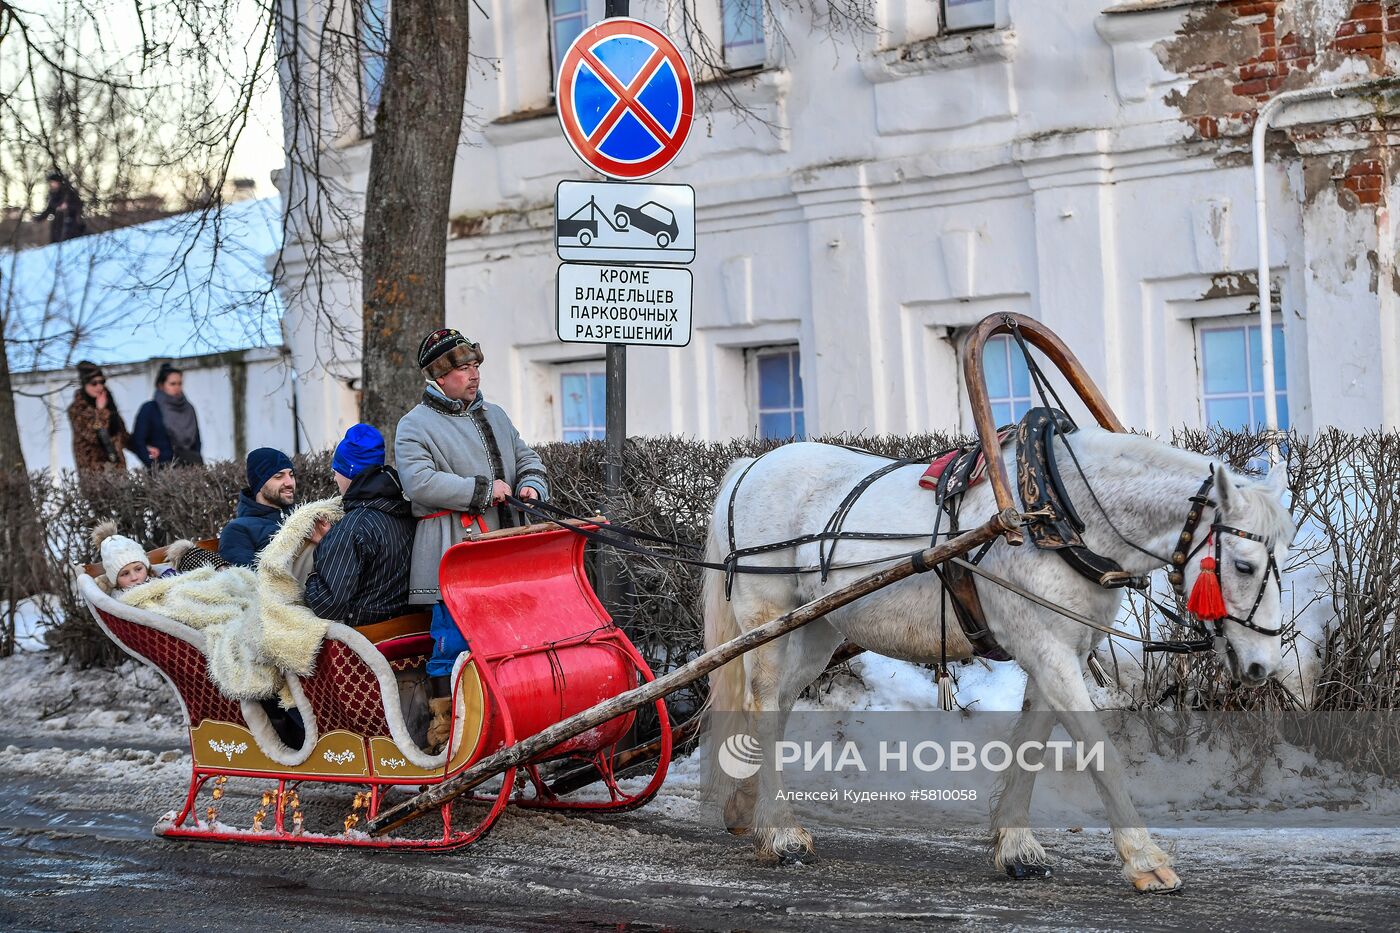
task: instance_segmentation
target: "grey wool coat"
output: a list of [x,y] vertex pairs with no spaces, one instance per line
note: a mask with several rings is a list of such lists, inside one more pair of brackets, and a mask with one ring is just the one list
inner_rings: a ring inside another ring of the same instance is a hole
[[[539,455],[523,441],[504,409],[487,402],[480,394],[470,405],[447,398],[431,383],[420,402],[399,421],[394,445],[396,465],[404,491],[418,520],[413,543],[408,602],[419,605],[439,602],[438,570],[442,557],[451,546],[466,539],[469,533],[462,523],[463,513],[482,516],[489,531],[513,524],[506,510],[488,506],[493,481],[500,478],[516,492],[522,485],[534,488],[543,500],[548,498],[548,481]],[[430,519],[423,517],[442,511],[451,513]]]

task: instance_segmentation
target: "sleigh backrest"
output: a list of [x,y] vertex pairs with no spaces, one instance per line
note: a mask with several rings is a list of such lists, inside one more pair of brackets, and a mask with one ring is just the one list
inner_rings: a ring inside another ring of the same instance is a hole
[[199,632],[182,624],[124,604],[102,592],[90,576],[79,580],[79,588],[100,628],[129,654],[158,670],[177,692],[192,728],[208,718],[244,725],[240,704],[223,696],[210,679],[203,651],[204,639]]
[[317,658],[314,673],[300,679],[302,688],[311,705],[317,722],[324,732],[340,729],[366,736],[389,735],[384,706],[384,693],[378,676],[364,657],[351,646],[328,633]]

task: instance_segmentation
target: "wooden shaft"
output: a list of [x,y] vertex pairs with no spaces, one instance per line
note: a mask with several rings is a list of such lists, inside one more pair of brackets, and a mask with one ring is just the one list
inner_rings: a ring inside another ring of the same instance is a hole
[[942,544],[818,598],[701,655],[677,669],[575,715],[476,762],[461,773],[385,811],[365,824],[365,831],[379,836],[420,816],[436,811],[445,803],[485,782],[492,776],[522,764],[562,742],[635,709],[651,703],[713,671],[741,655],[871,593],[906,578],[919,571],[965,553],[1020,526],[1022,518],[1016,510],[1002,510],[985,523]]
[[[998,313],[986,316],[974,329],[964,344],[962,361],[972,413],[998,508],[1004,510],[1016,507],[1008,475],[1000,454],[991,408],[986,389],[983,362],[983,349],[987,340],[996,335],[1011,333],[1013,327],[1021,332],[1027,342],[1041,350],[1067,380],[1101,426],[1108,430],[1121,433],[1126,430],[1116,417],[1107,401],[1074,354],[1053,331],[1031,318],[1017,313]],[[1019,529],[1006,534],[1007,543],[1018,545],[1025,541]]]
[[[614,773],[620,775],[626,770],[659,758],[663,744],[663,736],[618,753],[613,759],[612,768]],[[602,780],[603,776],[591,763],[559,775],[549,784],[549,790],[557,796],[567,794]],[[703,715],[696,715],[676,725],[671,731],[671,740],[673,747],[678,746],[695,735],[701,727]],[[862,653],[866,650],[853,643],[847,642],[839,647],[827,664],[828,671]]]
[[[573,792],[602,780],[603,776],[592,763],[557,776],[549,785],[549,790],[557,796]],[[664,736],[616,754],[612,763],[612,771],[620,776],[625,770],[648,761],[656,760],[660,757]],[[674,747],[691,738],[700,730],[703,715],[696,715],[674,727],[671,731],[671,740]]]

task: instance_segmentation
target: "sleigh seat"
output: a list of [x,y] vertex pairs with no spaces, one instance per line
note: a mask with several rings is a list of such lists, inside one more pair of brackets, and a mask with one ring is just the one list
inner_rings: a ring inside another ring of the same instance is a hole
[[[482,685],[469,656],[460,657],[454,676],[459,689],[450,747],[434,756],[415,742],[401,706],[399,674],[424,666],[432,644],[425,612],[358,629],[330,622],[311,677],[285,676],[306,734],[299,747],[289,747],[276,732],[261,702],[224,697],[209,675],[204,634],[180,621],[128,605],[96,586],[100,565],[88,565],[78,577],[78,587],[99,627],[130,655],[156,669],[176,692],[186,719],[192,762],[190,785],[182,808],[167,815],[156,827],[160,836],[222,840],[315,842],[319,837],[298,820],[300,797],[294,786],[307,781],[367,785],[369,793],[357,796],[356,819],[377,813],[385,789],[396,785],[417,786],[442,780],[447,773],[461,769],[478,755],[482,736],[480,711],[485,703]],[[276,781],[257,830],[238,830],[218,822],[216,805],[196,814],[200,793],[212,779],[219,792],[232,777]],[[429,839],[357,840],[343,832],[329,841],[383,846],[452,847],[467,843],[478,834],[453,830],[448,815],[444,814],[443,835]]]

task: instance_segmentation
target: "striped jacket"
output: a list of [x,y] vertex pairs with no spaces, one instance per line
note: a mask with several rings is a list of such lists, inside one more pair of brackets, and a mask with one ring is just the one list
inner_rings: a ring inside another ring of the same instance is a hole
[[375,623],[409,612],[408,593],[412,548],[416,523],[393,466],[372,467],[355,478],[343,496],[345,517],[332,526],[314,552],[314,568],[305,585],[306,604],[319,617],[356,626]]

